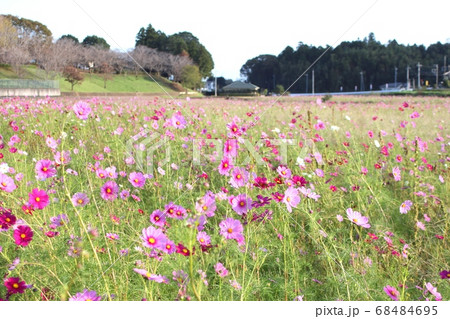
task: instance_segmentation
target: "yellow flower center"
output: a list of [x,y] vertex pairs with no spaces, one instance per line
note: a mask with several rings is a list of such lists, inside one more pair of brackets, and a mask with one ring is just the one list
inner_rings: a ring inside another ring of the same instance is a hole
[[245,202],[243,201],[242,200],[239,204],[241,207],[245,206]]
[[287,197],[286,200],[288,202],[290,202],[291,198],[290,200],[290,197]]
[[175,124],[180,125],[180,122],[178,121],[175,122],[177,123]]
[[10,218],[9,219],[8,217],[4,220],[9,223],[11,221]]
[[112,191],[110,188],[107,188],[106,191],[109,195]]
[[234,126],[232,130],[234,131],[232,132],[234,132],[238,131],[237,130],[236,126],[235,128]]
[[161,220],[160,219],[159,216],[155,216],[154,220],[157,221]]
[[205,204],[202,208],[205,212],[208,208]]
[[200,240],[201,244],[202,243],[205,241],[202,237]]
[[83,200],[82,199],[78,199],[77,203],[78,202],[80,204],[84,203],[83,202]]
[[241,177],[241,175],[239,174],[235,177],[238,179],[242,178]]
[[223,167],[226,168],[228,167],[228,164],[226,163],[224,163]]
[[38,197],[36,197],[35,200],[36,202],[40,202],[41,199]]
[[18,289],[19,287],[20,286],[16,283],[15,282],[12,286],[14,287],[12,288]]
[[358,221],[355,217],[352,221],[356,223]]
[[184,253],[188,253],[188,251],[185,247],[182,251]]
[[151,277],[151,275],[148,271],[145,276],[149,278]]
[[148,241],[150,244],[154,244],[156,242],[154,238],[152,237],[148,239]]
[[137,183],[140,181],[136,178],[135,180],[134,178],[134,182]]
[[3,182],[0,184],[4,187],[6,187],[8,185],[4,182]]
[[228,227],[227,232],[231,234],[233,231],[230,227],[229,229]]
[[41,169],[45,172],[48,170],[47,167],[43,167],[45,168]]
[[25,234],[21,234],[20,236],[23,240],[26,236]]

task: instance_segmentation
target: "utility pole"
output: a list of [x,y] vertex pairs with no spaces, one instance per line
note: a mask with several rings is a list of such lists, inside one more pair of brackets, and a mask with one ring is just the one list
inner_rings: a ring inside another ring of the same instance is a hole
[[407,90],[410,90],[410,86],[409,73],[410,68],[408,65],[406,69],[407,73],[406,72],[407,76]]
[[363,71],[361,71],[360,74],[360,90],[363,91],[364,89],[363,75]]
[[217,97],[217,78],[215,75],[215,97]]
[[308,93],[309,78],[309,75],[307,72],[306,77],[306,92],[304,93]]
[[314,68],[312,71],[312,93],[314,96],[315,92],[315,85],[314,80],[315,82],[314,75]]
[[446,62],[447,56],[444,56],[444,67],[443,71],[444,73],[448,71]]
[[419,61],[417,65],[418,69],[418,89],[422,88],[421,87],[420,78],[420,69],[422,65],[421,65]]
[[435,64],[436,76],[436,90],[438,87],[438,64]]
[[397,87],[397,73],[398,69],[399,68],[395,67],[395,74],[394,81],[395,85],[394,85],[396,89]]

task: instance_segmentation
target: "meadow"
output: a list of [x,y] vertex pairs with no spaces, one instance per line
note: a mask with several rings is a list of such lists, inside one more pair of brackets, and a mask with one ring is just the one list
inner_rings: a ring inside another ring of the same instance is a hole
[[418,301],[449,299],[449,195],[450,99],[431,97],[346,96],[323,101],[319,98],[270,97],[246,99],[165,99],[160,97],[63,98],[3,98],[0,102],[0,264],[3,282],[0,286],[0,299],[9,300],[384,300]]

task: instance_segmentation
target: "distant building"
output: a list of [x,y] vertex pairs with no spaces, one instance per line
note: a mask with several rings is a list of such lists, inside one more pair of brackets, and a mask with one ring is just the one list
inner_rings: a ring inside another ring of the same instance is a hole
[[224,95],[258,95],[259,93],[259,87],[253,84],[240,81],[236,81],[222,88],[222,91]]

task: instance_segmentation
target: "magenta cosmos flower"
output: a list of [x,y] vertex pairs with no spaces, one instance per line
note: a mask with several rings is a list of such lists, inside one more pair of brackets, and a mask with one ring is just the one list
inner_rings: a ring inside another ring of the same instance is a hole
[[113,181],[108,181],[102,186],[101,191],[101,197],[105,200],[113,201],[114,200],[117,198],[119,189],[117,183],[116,183]]
[[86,289],[83,290],[85,291],[76,294],[76,295],[70,298],[69,301],[99,301],[101,300],[101,296],[98,296],[96,292],[97,291],[89,291]]
[[222,175],[228,176],[229,175],[229,171],[233,168],[233,166],[230,159],[228,157],[224,157],[221,162],[218,168],[219,173]]
[[33,232],[29,226],[25,225],[19,225],[14,231],[13,235],[15,242],[16,245],[25,247],[29,245],[29,244],[32,240],[33,236]]
[[166,219],[165,215],[160,209],[153,211],[151,215],[150,216],[150,222],[155,225],[160,227],[164,226]]
[[12,178],[4,174],[0,173],[0,190],[10,193],[13,191],[17,188]]
[[8,229],[15,224],[17,219],[16,219],[15,215],[12,214],[8,212],[3,212],[5,213],[0,214],[0,230],[6,230]]
[[139,188],[143,188],[146,180],[143,174],[139,172],[132,172],[131,174],[130,172],[128,179],[133,186]]
[[79,193],[81,192],[74,194],[72,197],[72,202],[74,206],[82,206],[82,207],[88,204],[90,200],[89,200],[88,196],[84,193]]
[[346,212],[347,212],[347,218],[355,224],[364,228],[369,228],[371,227],[369,223],[368,222],[368,217],[364,216],[362,216],[360,212],[354,211],[350,208],[348,208]]
[[9,294],[24,293],[24,292],[27,287],[26,283],[25,282],[20,280],[20,278],[16,277],[12,277],[5,279],[4,284],[7,289],[8,293]]
[[35,166],[35,171],[39,180],[44,180],[48,178],[50,178],[56,175],[57,173],[56,169],[53,166],[53,165],[52,161],[46,159],[42,159],[37,162]]
[[186,123],[187,123],[184,117],[180,114],[175,114],[171,119],[172,124],[175,128],[179,129],[183,129],[186,127]]
[[233,158],[237,157],[238,151],[238,144],[237,140],[233,139],[227,139],[224,144],[224,150],[223,148],[224,156],[224,157]]
[[243,134],[241,130],[235,122],[235,121],[232,122],[227,124],[226,126],[229,131],[228,136],[231,137],[237,137]]
[[297,207],[300,201],[300,197],[297,189],[293,187],[289,187],[285,192],[282,202],[286,204],[286,207],[289,212],[292,212],[292,207]]
[[163,250],[164,248],[165,243],[167,240],[167,238],[160,229],[157,229],[152,226],[147,227],[149,228],[143,229],[141,238],[143,242],[142,242],[145,247],[150,247],[148,248]]
[[411,208],[413,204],[410,200],[407,200],[403,202],[400,206],[400,213],[402,214],[406,214]]
[[80,101],[73,106],[73,110],[77,117],[82,120],[87,120],[92,110],[86,102]]
[[40,189],[34,188],[30,194],[29,192],[29,204],[33,206],[34,209],[37,209],[41,210],[45,208],[49,203],[49,197],[47,193],[43,190],[38,190]]
[[391,286],[388,285],[383,288],[383,289],[388,296],[395,301],[399,301],[398,300],[400,294],[399,291],[395,288]]
[[243,227],[240,221],[232,218],[228,218],[219,223],[220,230],[220,234],[226,238],[224,239],[237,239],[241,237],[243,231]]
[[249,174],[246,170],[242,168],[241,168],[238,167],[234,168],[231,174],[232,175],[230,181],[230,183],[233,187],[238,188],[243,186],[247,183],[249,178]]
[[248,210],[252,209],[252,199],[245,194],[239,194],[231,200],[232,209],[239,215],[246,214]]

